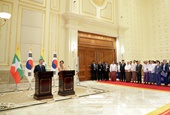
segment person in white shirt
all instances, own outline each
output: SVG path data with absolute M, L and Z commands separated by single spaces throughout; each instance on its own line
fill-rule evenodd
M 126 67 L 125 65 L 125 70 L 126 82 L 130 82 L 131 80 L 131 66 L 129 62 L 128 61 Z
M 154 61 L 151 61 L 150 65 L 148 65 L 149 74 L 150 84 L 155 84 L 156 82 L 155 69 L 156 63 L 155 65 Z
M 114 62 L 114 60 L 110 65 L 110 69 L 111 81 L 116 81 L 116 78 L 117 66 Z
M 131 67 L 130 62 L 127 62 L 127 65 L 125 67 L 125 71 L 131 72 L 129 71 L 131 71 Z
M 144 84 L 148 84 L 149 80 L 149 74 L 148 69 L 148 65 L 147 61 L 142 62 L 145 63 L 143 65 L 144 77 Z
M 136 73 L 136 64 L 137 66 L 135 59 L 132 64 L 132 69 L 131 67 L 132 75 L 132 82 L 134 83 L 135 82 L 136 83 L 137 74 Z

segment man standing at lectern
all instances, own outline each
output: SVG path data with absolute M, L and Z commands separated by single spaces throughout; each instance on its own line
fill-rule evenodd
M 45 72 L 46 70 L 44 65 L 43 64 L 44 60 L 43 62 L 43 59 L 40 59 L 39 62 L 39 64 L 35 66 L 34 71 L 34 73 L 39 72 Z

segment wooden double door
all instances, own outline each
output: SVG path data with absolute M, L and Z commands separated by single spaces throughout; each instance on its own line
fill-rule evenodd
M 104 39 L 101 39 L 101 37 L 103 35 L 90 34 L 92 33 L 79 32 L 78 48 L 79 66 L 79 78 L 81 81 L 86 80 L 90 80 L 91 78 L 91 66 L 93 59 L 98 65 L 98 61 L 101 61 L 102 63 L 106 61 L 110 64 L 113 61 L 117 62 L 116 61 L 116 39 L 114 38 L 108 37 L 106 36 L 102 37 Z

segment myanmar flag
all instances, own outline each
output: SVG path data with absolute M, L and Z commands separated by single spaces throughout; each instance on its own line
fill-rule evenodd
M 45 59 L 44 48 L 41 52 L 40 59 L 42 59 L 44 61 L 43 64 L 45 67 L 46 70 L 46 64 Z
M 16 51 L 16 52 L 13 59 L 11 69 L 10 67 L 10 72 L 14 79 L 16 84 L 18 84 L 19 83 L 22 78 L 23 80 L 24 75 L 23 74 L 21 62 L 20 57 L 20 49 L 18 45 Z

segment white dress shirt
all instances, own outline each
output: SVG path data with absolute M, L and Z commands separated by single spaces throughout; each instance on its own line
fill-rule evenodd
M 155 68 L 156 64 L 148 64 L 148 69 L 151 73 L 155 73 Z
M 148 72 L 148 64 L 144 64 L 143 67 L 144 72 Z
M 128 66 L 128 63 L 125 67 L 126 72 L 127 71 L 131 71 L 131 65 L 129 64 Z
M 136 65 L 137 64 L 133 63 L 131 69 L 131 71 L 136 71 Z
M 120 71 L 120 65 L 118 63 L 117 70 L 119 73 Z
M 115 71 L 117 71 L 117 65 L 115 64 L 111 64 L 110 67 L 110 72 Z

